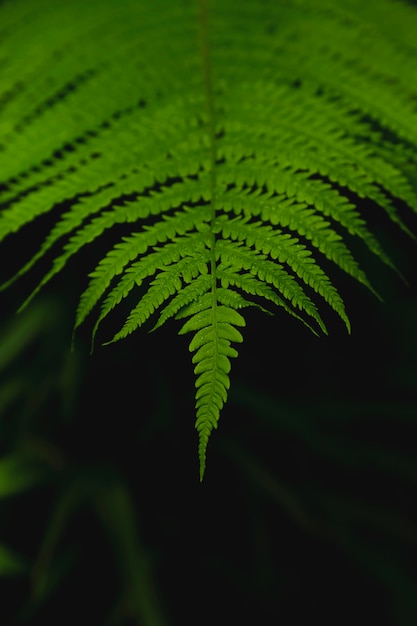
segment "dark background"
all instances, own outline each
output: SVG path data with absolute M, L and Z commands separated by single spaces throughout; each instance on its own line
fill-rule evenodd
M 78 297 L 84 286 L 86 254 L 71 264 L 20 316 L 13 313 L 34 285 L 33 275 L 23 279 L 2 296 L 2 323 L 0 349 L 0 446 L 9 465 L 0 465 L 0 544 L 12 550 L 16 560 L 3 570 L 0 626 L 81 623 L 107 626 L 254 623 L 300 626 L 312 620 L 328 625 L 372 624 L 410 626 L 417 623 L 416 567 L 417 523 L 416 517 L 417 319 L 416 244 L 381 220 L 372 225 L 410 284 L 357 249 L 383 302 L 338 272 L 332 275 L 346 302 L 353 329 L 351 336 L 330 310 L 322 309 L 331 335 L 318 338 L 280 310 L 272 317 L 250 309 L 238 360 L 233 363 L 229 401 L 209 442 L 206 476 L 202 485 L 198 480 L 197 437 L 194 428 L 194 379 L 187 337 L 178 337 L 179 322 L 172 321 L 152 335 L 140 331 L 121 343 L 97 348 L 89 355 L 91 324 L 77 334 L 74 352 L 70 351 L 72 326 Z M 112 336 L 124 314 L 123 309 L 102 327 L 99 342 Z M 30 255 L 31 235 L 10 244 L 8 271 L 12 268 L 16 242 Z

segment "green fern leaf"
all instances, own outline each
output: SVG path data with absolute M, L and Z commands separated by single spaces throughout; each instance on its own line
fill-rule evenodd
M 365 270 L 352 253 L 352 238 L 389 268 L 399 271 L 369 226 L 375 214 L 412 236 L 405 209 L 417 213 L 416 7 L 399 0 L 294 0 L 290 2 L 215 0 L 128 0 L 118 3 L 111 0 L 38 0 L 4 0 L 0 5 L 0 240 L 17 237 L 22 229 L 34 229 L 49 215 L 52 226 L 39 237 L 39 250 L 29 258 L 19 249 L 21 268 L 12 276 L 4 275 L 3 290 L 19 277 L 36 269 L 39 261 L 50 264 L 21 307 L 24 307 L 86 248 L 94 255 L 98 241 L 106 242 L 104 253 L 85 268 L 85 278 L 75 318 L 75 330 L 97 309 L 92 335 L 94 340 L 101 326 L 119 305 L 137 294 L 136 302 L 119 331 L 105 344 L 125 337 L 145 325 L 155 330 L 169 320 L 185 320 L 179 334 L 194 333 L 190 345 L 196 378 L 196 426 L 199 433 L 200 477 L 204 472 L 208 439 L 217 424 L 229 390 L 230 360 L 236 356 L 247 306 L 286 312 L 315 333 L 327 333 L 322 313 L 332 309 L 350 331 L 350 322 L 336 279 L 339 269 L 375 293 Z
M 214 301 L 211 293 L 209 298 L 201 301 L 198 312 L 193 313 L 180 330 L 180 334 L 191 332 L 195 333 L 189 347 L 190 351 L 195 353 L 192 360 L 195 365 L 194 372 L 197 376 L 196 383 L 196 428 L 199 434 L 200 479 L 202 481 L 206 465 L 206 453 L 208 441 L 213 428 L 217 428 L 220 412 L 227 399 L 227 392 L 230 386 L 229 372 L 231 368 L 230 357 L 237 357 L 237 351 L 231 347 L 231 342 L 239 343 L 243 341 L 242 335 L 234 326 L 245 327 L 245 321 L 241 314 L 232 308 L 221 305 Z

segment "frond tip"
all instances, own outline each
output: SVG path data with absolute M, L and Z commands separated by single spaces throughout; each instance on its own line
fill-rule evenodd
M 207 294 L 200 302 L 184 309 L 178 317 L 184 317 L 192 314 L 181 329 L 180 334 L 196 332 L 189 346 L 189 351 L 194 353 L 192 360 L 196 377 L 196 421 L 195 425 L 199 435 L 200 482 L 203 480 L 206 463 L 206 452 L 209 438 L 213 428 L 217 428 L 220 412 L 227 399 L 227 393 L 230 386 L 229 372 L 231 368 L 230 358 L 238 356 L 237 350 L 231 346 L 231 342 L 240 343 L 244 340 L 236 326 L 245 327 L 245 321 L 241 314 L 227 306 L 218 305 L 214 294 Z

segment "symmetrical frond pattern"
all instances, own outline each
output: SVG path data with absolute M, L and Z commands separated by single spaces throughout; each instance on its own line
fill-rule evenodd
M 185 319 L 180 333 L 193 333 L 190 345 L 196 376 L 196 406 L 201 478 L 204 472 L 207 443 L 228 395 L 230 365 L 245 322 L 241 310 L 248 306 L 277 305 L 314 331 L 327 333 L 322 312 L 330 306 L 350 330 L 345 304 L 327 270 L 329 262 L 372 290 L 370 283 L 348 246 L 354 237 L 388 266 L 395 267 L 367 224 L 366 211 L 379 212 L 408 233 L 398 206 L 417 211 L 417 8 L 401 0 L 242 0 L 152 0 L 67 0 L 3 0 L 0 7 L 0 239 L 8 237 L 47 213 L 57 216 L 34 257 L 22 259 L 22 270 L 5 279 L 5 286 L 46 257 L 52 263 L 28 301 L 80 251 L 114 232 L 125 232 L 86 273 L 85 289 L 80 299 L 74 327 L 80 326 L 94 308 L 100 307 L 93 332 L 124 299 L 137 293 L 137 303 L 111 341 L 122 339 L 154 318 L 154 330 L 172 318 Z

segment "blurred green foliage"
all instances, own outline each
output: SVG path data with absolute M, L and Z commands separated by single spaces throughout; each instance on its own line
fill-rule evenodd
M 192 374 L 180 339 L 162 331 L 159 344 L 145 336 L 133 338 L 129 346 L 101 348 L 89 358 L 87 337 L 78 339 L 74 353 L 70 353 L 71 311 L 52 294 L 6 324 L 0 333 L 1 397 L 0 438 L 0 574 L 2 578 L 1 626 L 87 623 L 99 626 L 173 626 L 198 620 L 198 624 L 253 622 L 274 622 L 297 626 L 314 617 L 324 624 L 376 623 L 391 626 L 413 626 L 417 621 L 417 522 L 415 512 L 417 465 L 415 454 L 417 409 L 416 320 L 417 302 L 414 290 L 397 284 L 395 277 L 384 285 L 388 303 L 370 303 L 371 326 L 362 318 L 363 298 L 356 293 L 352 314 L 354 332 L 350 338 L 337 330 L 328 338 L 317 340 L 277 317 L 260 324 L 256 310 L 248 322 L 250 352 L 242 354 L 222 427 L 214 439 L 210 470 L 203 486 L 197 483 L 192 441 L 193 397 L 183 393 Z M 277 367 L 265 352 L 266 338 L 286 354 L 287 367 Z M 261 360 L 268 361 L 267 375 L 258 367 Z M 168 345 L 168 357 L 161 361 L 162 347 Z M 303 384 L 294 385 L 294 368 Z

